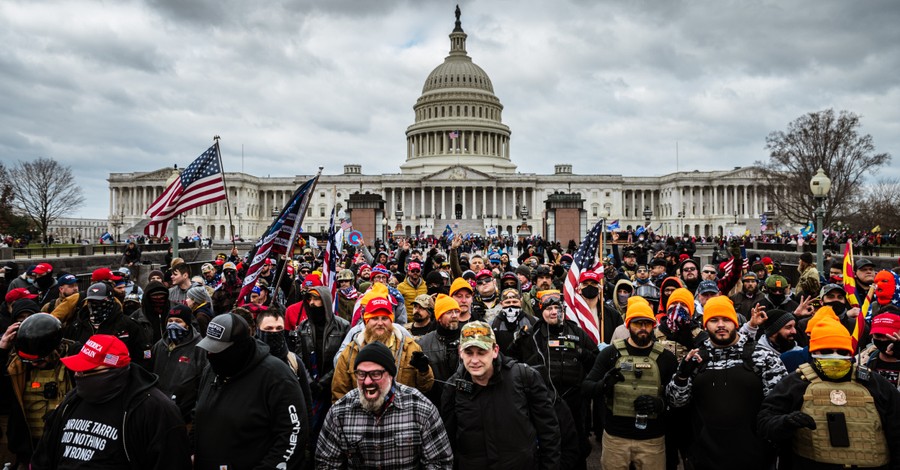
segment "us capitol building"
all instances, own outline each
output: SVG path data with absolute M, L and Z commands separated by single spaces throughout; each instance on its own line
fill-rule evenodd
M 502 121 L 503 107 L 486 72 L 473 62 L 466 49 L 466 36 L 458 16 L 450 36 L 450 54 L 428 75 L 414 108 L 414 122 L 406 130 L 406 160 L 396 174 L 366 175 L 358 164 L 346 164 L 341 175 L 322 175 L 303 222 L 304 233 L 326 232 L 333 205 L 347 214 L 368 243 L 398 229 L 412 236 L 418 233 L 440 235 L 448 224 L 456 232 L 521 236 L 534 234 L 565 243 L 571 239 L 579 241 L 598 219 L 618 220 L 622 229 L 649 223 L 653 229 L 666 234 L 717 235 L 759 231 L 759 216 L 771 210 L 764 181 L 751 167 L 736 167 L 730 170 L 678 172 L 656 177 L 632 177 L 610 174 L 576 174 L 568 163 L 556 163 L 551 174 L 518 173 L 510 152 L 511 129 Z M 249 240 L 259 237 L 298 186 L 313 176 L 265 177 L 227 172 L 226 179 L 236 233 Z M 142 233 L 146 223 L 142 212 L 162 193 L 174 169 L 168 167 L 152 172 L 114 173 L 109 175 L 110 201 L 110 234 Z M 181 217 L 180 237 L 196 232 L 218 241 L 229 238 L 225 201 L 191 210 Z M 779 195 L 784 188 L 774 188 Z

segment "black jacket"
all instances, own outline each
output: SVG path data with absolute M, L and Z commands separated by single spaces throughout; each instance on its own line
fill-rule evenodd
M 471 375 L 461 366 L 451 378 L 451 382 L 461 379 L 471 384 L 472 394 L 448 386 L 442 398 L 441 415 L 451 443 L 457 468 L 490 468 L 495 470 L 506 469 L 555 469 L 559 467 L 561 456 L 561 443 L 559 422 L 547 388 L 538 372 L 531 367 L 500 355 L 493 363 L 494 373 L 486 387 L 471 383 Z
M 326 403 L 331 403 L 331 383 L 334 371 L 334 358 L 340 349 L 343 340 L 350 327 L 348 321 L 333 314 L 331 301 L 323 302 L 325 310 L 325 319 L 323 347 L 324 351 L 315 351 L 316 340 L 316 329 L 308 317 L 299 324 L 297 330 L 300 337 L 300 347 L 297 353 L 301 358 L 307 371 L 318 370 L 318 378 L 312 378 L 322 386 L 322 395 L 316 398 Z M 312 287 L 319 292 L 323 299 L 330 299 L 330 294 L 326 296 L 323 294 L 328 293 L 328 287 Z M 311 353 L 316 352 L 317 360 L 323 362 L 321 367 L 312 363 Z
M 175 404 L 156 387 L 156 376 L 139 367 L 130 366 L 129 386 L 116 400 L 124 400 L 125 408 L 122 440 L 133 469 L 191 469 L 189 442 L 185 425 Z M 63 434 L 63 428 L 72 412 L 82 401 L 73 389 L 57 409 L 48 416 L 46 427 L 31 462 L 32 470 L 55 469 L 65 447 L 61 445 Z
M 561 324 L 559 333 L 555 334 L 550 332 L 550 326 L 541 318 L 534 325 L 530 335 L 520 336 L 510 349 L 510 355 L 520 361 L 528 364 L 540 371 L 548 384 L 552 383 L 559 394 L 565 396 L 567 391 L 574 388 L 579 389 L 582 381 L 594 365 L 598 351 L 597 346 L 577 324 L 570 320 L 566 320 Z M 575 347 L 566 349 L 549 347 L 549 340 L 556 340 L 564 334 Z M 564 378 L 568 378 L 568 384 Z
M 227 465 L 230 470 L 262 468 L 298 469 L 302 467 L 309 429 L 305 411 L 306 403 L 296 376 L 289 366 L 269 353 L 268 345 L 255 340 L 256 347 L 248 365 L 233 377 L 226 379 L 219 379 L 211 367 L 207 367 L 201 379 L 193 430 L 195 445 L 195 470 L 217 470 Z
M 147 330 L 132 318 L 124 315 L 121 310 L 121 306 L 116 302 L 118 311 L 96 328 L 90 323 L 87 305 L 80 302 L 81 308 L 77 308 L 73 318 L 63 331 L 63 337 L 76 343 L 79 349 L 92 336 L 96 334 L 112 335 L 117 337 L 127 346 L 132 363 L 145 368 L 149 368 L 148 360 L 152 346 L 147 334 Z
M 170 350 L 168 340 L 164 339 L 157 342 L 153 347 L 151 352 L 152 370 L 159 378 L 158 386 L 166 395 L 172 398 L 178 407 L 186 423 L 191 421 L 191 414 L 197 401 L 198 389 L 200 378 L 208 363 L 205 349 L 195 347 L 202 338 L 194 328 L 192 338 Z

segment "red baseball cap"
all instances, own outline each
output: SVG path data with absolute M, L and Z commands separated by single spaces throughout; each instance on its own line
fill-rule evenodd
M 586 281 L 592 281 L 600 283 L 602 280 L 602 275 L 593 271 L 585 271 L 580 274 L 578 282 L 582 283 Z
M 377 297 L 370 300 L 366 305 L 365 310 L 366 314 L 370 315 L 374 315 L 375 312 L 381 311 L 385 311 L 388 315 L 392 315 L 393 312 L 392 305 L 388 299 L 384 298 Z
M 67 368 L 75 372 L 82 372 L 94 369 L 100 366 L 108 366 L 112 368 L 121 368 L 127 366 L 131 360 L 129 356 L 127 347 L 121 340 L 114 336 L 110 335 L 95 335 L 90 337 L 78 354 L 62 358 L 61 360 Z
M 492 276 L 492 272 L 490 270 L 486 269 L 482 269 L 477 273 L 475 278 L 476 280 L 485 277 L 490 277 Z
M 115 274 L 108 268 L 100 268 L 93 271 L 91 278 L 91 282 L 110 281 L 118 281 L 122 279 L 121 277 Z
M 407 267 L 407 271 L 412 271 L 416 270 L 421 271 L 421 265 L 417 262 L 410 262 Z
M 900 315 L 889 313 L 885 313 L 877 315 L 873 318 L 870 331 L 871 334 L 881 334 L 890 335 L 899 331 L 900 331 Z
M 304 279 L 304 284 L 308 287 L 322 286 L 323 284 L 320 276 L 316 274 L 308 274 Z
M 26 288 L 15 288 L 6 293 L 5 300 L 6 304 L 11 304 L 16 301 L 22 299 L 33 299 L 37 298 L 37 294 L 33 294 Z
M 34 275 L 42 275 L 47 273 L 52 272 L 52 267 L 50 264 L 46 263 L 40 263 L 36 265 L 32 271 Z

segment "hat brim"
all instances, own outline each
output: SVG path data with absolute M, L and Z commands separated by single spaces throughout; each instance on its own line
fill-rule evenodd
M 89 360 L 79 353 L 71 356 L 64 357 L 60 359 L 66 368 L 75 372 L 83 372 L 94 369 L 100 365 Z
M 873 326 L 870 331 L 871 335 L 877 334 L 890 335 L 897 333 L 898 330 L 894 328 L 875 326 Z
M 87 300 L 98 300 L 100 301 L 105 300 L 108 298 L 104 295 L 89 295 L 84 298 Z
M 495 343 L 481 340 L 469 340 L 460 342 L 460 349 L 465 349 L 474 346 L 480 348 L 484 350 L 492 350 Z
M 232 346 L 234 343 L 233 341 L 229 342 L 212 339 L 208 337 L 204 337 L 201 341 L 197 343 L 197 347 L 205 350 L 209 353 L 214 353 L 212 354 L 220 353 Z

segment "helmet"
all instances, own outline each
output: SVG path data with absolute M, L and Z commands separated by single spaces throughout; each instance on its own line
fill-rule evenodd
M 126 267 L 120 267 L 117 272 L 123 279 L 124 280 L 129 280 L 131 275 L 130 269 Z
M 21 324 L 16 335 L 15 346 L 20 358 L 27 360 L 35 360 L 46 357 L 58 348 L 62 340 L 62 325 L 58 319 L 47 313 L 36 313 L 25 319 Z
M 342 269 L 338 274 L 336 278 L 337 281 L 341 281 L 346 280 L 353 281 L 354 277 L 353 273 L 351 270 L 347 269 Z
M 130 302 L 141 303 L 141 298 L 139 294 L 136 293 L 126 294 L 124 301 L 126 303 Z

